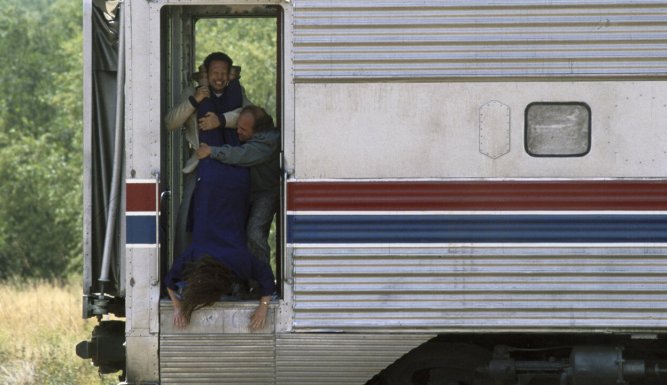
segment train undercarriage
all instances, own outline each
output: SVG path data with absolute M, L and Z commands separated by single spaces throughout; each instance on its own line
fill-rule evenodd
M 428 341 L 405 355 L 368 381 L 366 385 L 588 385 L 654 385 L 667 384 L 667 350 L 664 345 L 664 340 L 655 336 L 620 336 L 598 335 L 589 336 L 567 335 L 551 335 L 533 336 L 504 334 L 480 336 L 441 335 Z

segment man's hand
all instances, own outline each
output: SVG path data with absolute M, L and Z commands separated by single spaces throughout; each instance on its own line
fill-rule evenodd
M 215 129 L 220 126 L 220 121 L 217 115 L 213 112 L 209 112 L 198 120 L 198 125 L 199 129 L 206 131 Z
M 195 94 L 193 96 L 197 102 L 197 103 L 201 103 L 205 98 L 210 97 L 210 91 L 208 86 L 201 86 L 196 88 Z
M 211 148 L 205 143 L 200 143 L 200 145 L 196 152 L 198 159 L 203 159 L 211 155 Z

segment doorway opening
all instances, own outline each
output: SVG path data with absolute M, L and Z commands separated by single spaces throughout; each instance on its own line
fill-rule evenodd
M 211 6 L 167 6 L 162 9 L 162 19 L 163 49 L 162 72 L 164 88 L 162 109 L 165 113 L 180 101 L 183 89 L 197 85 L 193 77 L 207 55 L 213 52 L 224 52 L 232 58 L 247 99 L 254 105 L 264 108 L 272 117 L 277 128 L 282 130 L 282 30 L 282 8 L 274 5 L 244 5 L 241 1 L 239 5 Z M 162 169 L 167 170 L 161 182 L 161 190 L 170 192 L 168 204 L 162 204 L 162 276 L 167 272 L 177 256 L 173 244 L 175 237 L 177 217 L 183 193 L 184 177 L 181 171 L 192 150 L 183 135 L 165 133 L 161 138 L 162 154 Z M 270 264 L 276 278 L 278 290 L 281 291 L 282 261 L 281 222 L 283 209 L 282 204 L 274 218 L 269 238 L 270 252 Z M 280 196 L 285 196 L 282 190 Z

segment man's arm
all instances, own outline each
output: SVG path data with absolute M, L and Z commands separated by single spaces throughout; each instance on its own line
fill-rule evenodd
M 276 129 L 275 132 L 265 132 L 256 134 L 252 139 L 240 146 L 235 146 L 225 145 L 217 147 L 210 147 L 210 157 L 223 163 L 247 167 L 254 166 L 263 163 L 271 158 L 272 154 L 278 149 L 280 136 L 279 132 Z
M 194 88 L 189 87 L 184 90 L 181 99 L 182 100 L 168 112 L 165 118 L 165 123 L 166 127 L 169 131 L 173 131 L 184 126 L 189 117 L 196 111 L 196 107 L 192 103 L 190 99 L 194 94 L 195 92 Z
M 165 122 L 168 130 L 173 131 L 184 126 L 190 117 L 196 110 L 199 104 L 206 98 L 210 97 L 210 91 L 208 87 L 200 86 L 195 89 L 191 87 L 186 88 L 183 92 L 181 102 L 170 110 L 165 118 Z

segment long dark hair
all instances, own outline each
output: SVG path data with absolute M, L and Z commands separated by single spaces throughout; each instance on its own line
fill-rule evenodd
M 183 292 L 182 309 L 183 314 L 189 323 L 191 316 L 194 311 L 203 307 L 211 305 L 217 301 L 222 295 L 231 293 L 233 284 L 235 277 L 232 271 L 209 255 L 204 255 L 203 257 L 189 263 L 184 270 L 184 275 L 187 283 Z

